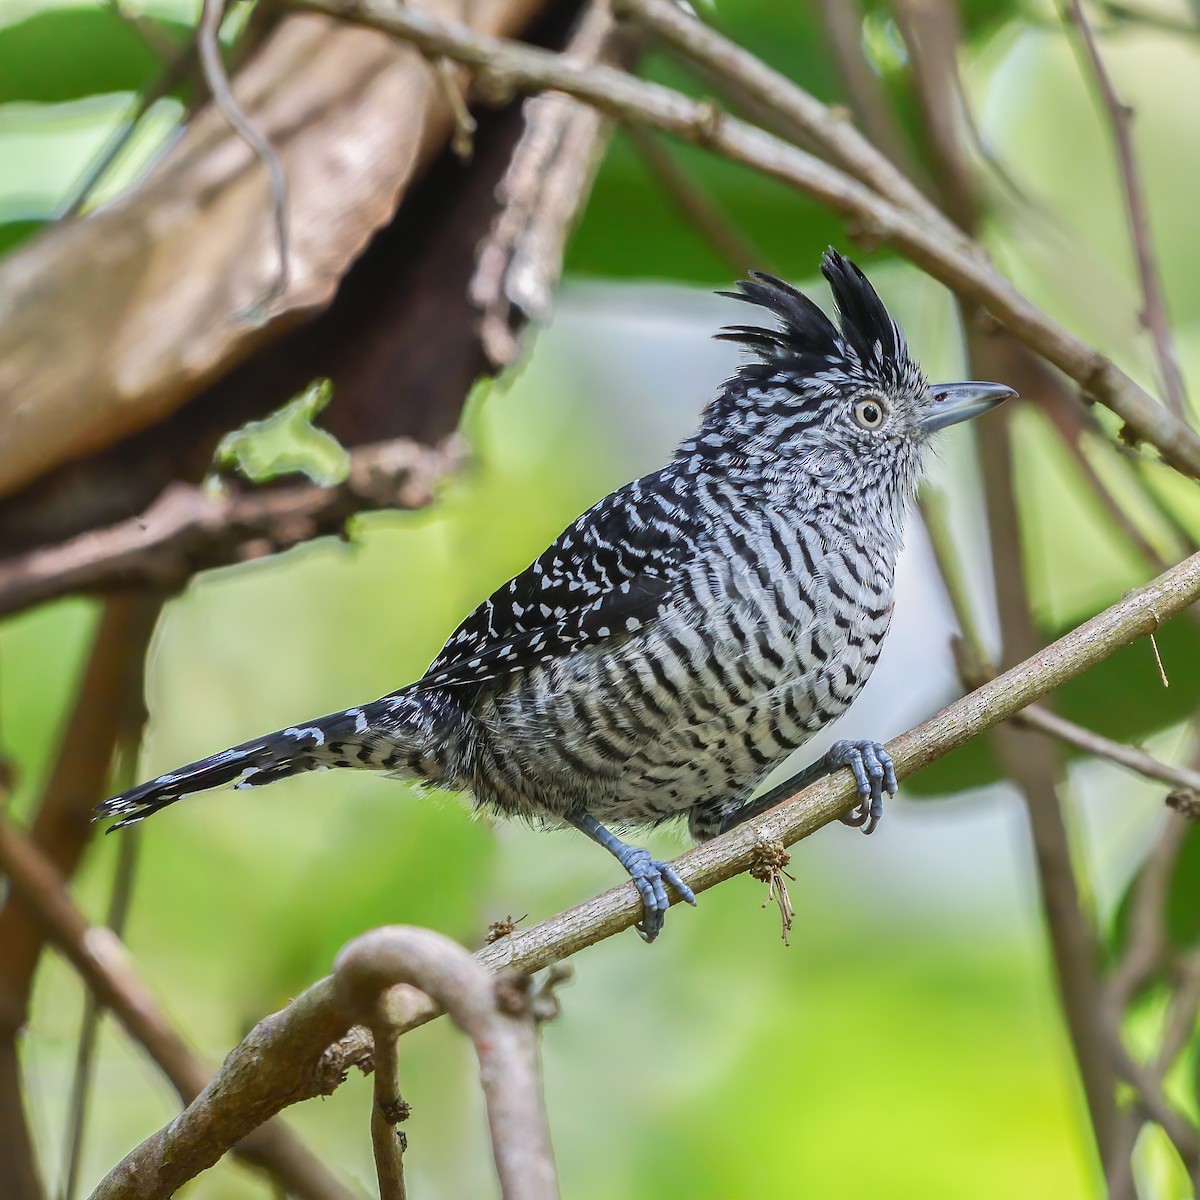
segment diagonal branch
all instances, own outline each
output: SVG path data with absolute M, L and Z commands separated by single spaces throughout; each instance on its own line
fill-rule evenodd
M 1112 762 L 1146 778 L 1156 780 L 1200 795 L 1200 771 L 1188 766 L 1165 763 L 1137 747 L 1108 738 L 1038 705 L 1032 705 L 1013 720 L 1014 724 L 1033 730 L 1068 744 L 1088 754 Z
M 133 585 L 167 588 L 179 586 L 197 569 L 230 563 L 266 550 L 283 549 L 321 535 L 343 533 L 348 519 L 359 512 L 389 508 L 418 508 L 429 504 L 435 484 L 458 465 L 462 446 L 455 438 L 432 450 L 406 438 L 360 448 L 352 454 L 349 473 L 343 483 L 326 487 L 308 481 L 250 488 L 235 484 L 216 494 L 206 487 L 179 483 L 166 490 L 144 513 L 106 528 L 90 531 L 62 543 L 0 560 L 0 615 L 6 615 L 58 596 L 80 592 L 101 592 Z
M 987 309 L 1009 331 L 1067 374 L 1124 421 L 1129 439 L 1150 442 L 1176 469 L 1200 479 L 1200 437 L 1103 355 L 1042 312 L 997 271 L 979 245 L 963 235 L 907 182 L 897 191 L 904 177 L 844 120 L 791 84 L 792 90 L 808 100 L 797 120 L 814 105 L 812 134 L 893 184 L 887 198 L 842 170 L 704 102 L 604 65 L 584 66 L 545 50 L 476 34 L 462 25 L 440 22 L 411 6 L 394 6 L 379 0 L 288 0 L 293 7 L 334 16 L 406 39 L 428 54 L 450 57 L 473 67 L 490 97 L 518 91 L 556 90 L 575 96 L 628 123 L 645 125 L 693 142 L 800 190 L 853 222 L 858 235 L 888 242 L 963 298 Z M 699 30 L 712 33 L 695 20 L 683 17 Z
M 94 996 L 111 1010 L 133 1039 L 139 1043 L 171 1082 L 186 1104 L 210 1082 L 211 1075 L 176 1031 L 131 966 L 121 942 L 109 929 L 91 925 L 73 902 L 55 868 L 31 840 L 8 821 L 0 817 L 0 870 L 35 914 L 44 933 L 77 970 Z M 278 1122 L 261 1126 L 236 1152 L 247 1162 L 268 1172 L 290 1194 L 302 1200 L 355 1200 L 355 1194 L 338 1182 L 284 1124 Z
M 1147 208 L 1131 132 L 1134 110 L 1120 99 L 1106 68 L 1093 31 L 1079 0 L 1063 0 L 1064 17 L 1078 31 L 1086 60 L 1089 65 L 1110 123 L 1118 157 L 1119 171 L 1143 302 L 1142 320 L 1152 337 L 1167 404 L 1177 416 L 1184 418 L 1187 405 L 1185 388 L 1173 339 L 1150 229 Z
M 312 986 L 284 1009 L 263 1019 L 227 1057 L 215 1079 L 186 1110 L 130 1155 L 122 1168 L 126 1180 L 139 1166 L 148 1171 L 183 1154 L 202 1157 L 210 1164 L 264 1121 L 291 1103 L 328 1091 L 329 1079 L 318 1068 L 330 1046 L 346 1033 L 354 1018 L 339 1005 L 335 978 L 327 977 Z M 906 777 L 1005 720 L 1124 646 L 1156 630 L 1160 624 L 1200 599 L 1200 554 L 1194 555 L 1042 650 L 888 744 L 900 778 Z M 675 865 L 694 891 L 703 891 L 745 871 L 759 853 L 765 837 L 790 846 L 846 812 L 858 800 L 849 772 L 837 772 L 750 822 L 683 855 Z M 626 884 L 483 949 L 476 957 L 490 972 L 539 970 L 632 926 L 642 915 L 641 899 L 632 884 Z M 442 1011 L 435 1000 L 402 987 L 388 993 L 389 1023 L 400 1032 L 430 1021 Z M 145 1200 L 168 1196 L 168 1189 L 144 1189 L 137 1194 Z

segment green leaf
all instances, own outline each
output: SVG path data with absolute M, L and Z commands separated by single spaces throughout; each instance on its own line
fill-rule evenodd
M 329 380 L 320 380 L 272 414 L 260 420 L 252 421 L 225 436 L 217 448 L 213 459 L 220 467 L 233 468 L 254 482 L 265 482 L 282 475 L 301 472 L 319 484 L 328 486 L 345 479 L 349 466 L 349 454 L 330 433 L 313 425 L 313 420 L 332 400 L 332 386 Z
M 50 8 L 23 21 L 0 28 L 0 103 L 18 102 L 57 103 L 103 93 L 140 91 L 164 67 L 132 25 L 107 7 Z M 155 22 L 167 38 L 182 45 L 190 30 L 179 23 Z
M 29 219 L 0 221 L 0 255 L 4 254 L 34 235 L 46 224 L 47 220 Z

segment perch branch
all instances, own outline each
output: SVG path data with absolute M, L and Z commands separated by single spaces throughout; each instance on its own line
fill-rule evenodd
M 837 168 L 707 103 L 603 65 L 585 66 L 542 49 L 476 34 L 461 25 L 439 22 L 414 7 L 385 4 L 382 0 L 287 0 L 295 8 L 322 13 L 383 31 L 411 42 L 427 54 L 443 55 L 476 67 L 477 77 L 492 96 L 518 91 L 556 90 L 578 97 L 625 122 L 646 125 L 700 145 L 806 193 L 853 222 L 858 233 L 891 244 L 963 298 L 983 306 L 1016 337 L 1058 367 L 1123 420 L 1129 437 L 1155 445 L 1166 461 L 1185 473 L 1200 478 L 1200 436 L 1105 357 L 1038 309 L 993 267 L 980 246 L 959 232 L 846 121 L 790 83 L 791 91 L 807 98 L 804 112 L 824 141 L 891 184 L 888 198 Z M 662 6 L 705 35 L 719 36 L 665 2 Z M 657 10 L 659 0 L 636 0 L 639 19 L 652 2 Z M 746 55 L 764 73 L 770 69 Z
M 187 1160 L 198 1173 L 284 1106 L 330 1090 L 329 1048 L 347 1033 L 354 1019 L 338 1002 L 336 978 L 327 977 L 312 986 L 285 1008 L 263 1019 L 228 1056 L 213 1082 L 182 1114 L 128 1155 L 120 1169 L 123 1180 L 158 1171 L 160 1163 Z M 1196 554 L 897 739 L 888 744 L 899 776 L 906 777 L 1001 722 L 1131 642 L 1145 636 L 1200 598 L 1200 554 Z M 768 838 L 790 846 L 846 812 L 858 799 L 848 772 L 836 772 L 746 824 L 683 855 L 675 864 L 693 890 L 703 891 L 746 870 Z M 642 917 L 641 899 L 631 883 L 615 888 L 527 930 L 518 931 L 479 952 L 476 959 L 491 972 L 540 970 L 633 925 Z M 429 1021 L 441 1012 L 438 1002 L 411 990 L 393 989 L 387 996 L 391 1027 L 399 1033 Z M 171 1188 L 146 1185 L 127 1196 L 166 1198 Z M 98 1193 L 97 1200 L 119 1194 L 111 1190 Z

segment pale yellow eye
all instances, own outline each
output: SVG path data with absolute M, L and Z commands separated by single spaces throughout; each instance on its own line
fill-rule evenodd
M 874 398 L 865 398 L 856 402 L 854 410 L 854 419 L 862 428 L 871 431 L 878 430 L 884 422 L 885 416 L 885 410 L 882 402 Z

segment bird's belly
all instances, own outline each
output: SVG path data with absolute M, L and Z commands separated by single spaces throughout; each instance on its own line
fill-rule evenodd
M 732 622 L 722 629 L 715 622 L 683 621 L 590 657 L 558 662 L 514 691 L 497 698 L 483 720 L 500 735 L 486 740 L 505 750 L 488 750 L 481 761 L 482 775 L 472 785 L 477 796 L 507 809 L 543 815 L 585 810 L 602 821 L 622 825 L 654 824 L 706 800 L 747 796 L 766 772 L 848 707 L 871 672 L 887 623 L 873 636 L 847 637 L 844 628 L 832 619 L 811 621 L 780 636 L 779 623 Z

